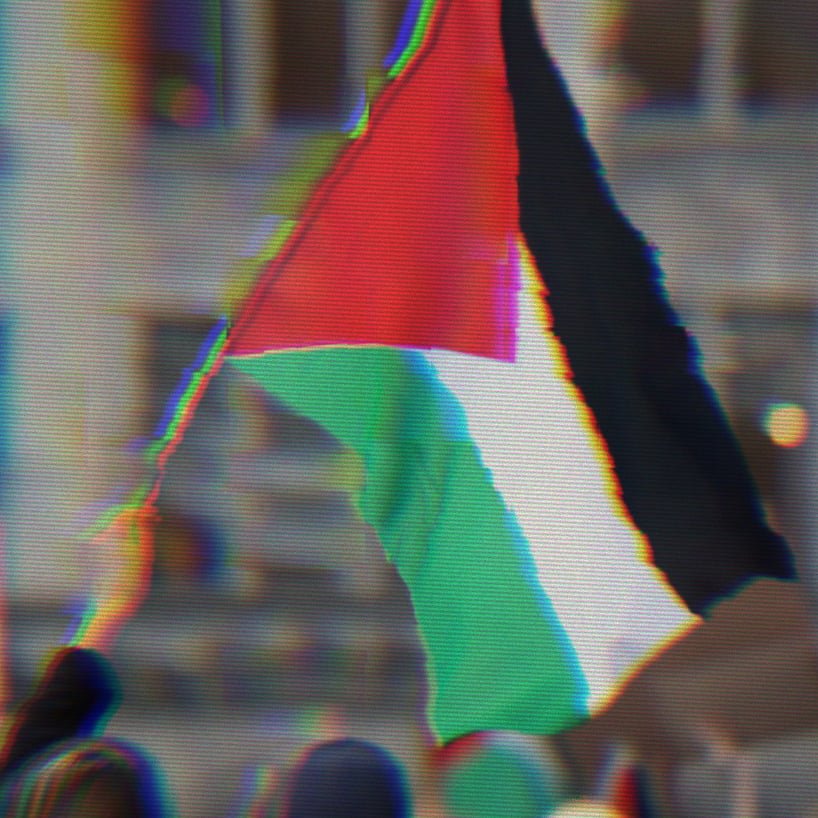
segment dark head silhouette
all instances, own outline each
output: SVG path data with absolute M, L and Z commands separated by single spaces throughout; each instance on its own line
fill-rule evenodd
M 22 771 L 11 789 L 5 815 L 9 818 L 158 818 L 162 815 L 153 772 L 142 754 L 124 743 L 109 740 L 71 742 L 34 760 Z
M 320 744 L 308 751 L 294 772 L 285 796 L 283 818 L 408 818 L 410 811 L 409 800 L 403 772 L 398 763 L 384 750 L 376 745 L 356 739 L 344 739 Z

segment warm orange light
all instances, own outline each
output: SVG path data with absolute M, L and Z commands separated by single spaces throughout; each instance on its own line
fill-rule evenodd
M 624 814 L 613 807 L 603 802 L 589 799 L 583 799 L 566 803 L 550 814 L 555 818 L 626 818 Z
M 776 403 L 769 406 L 765 414 L 763 424 L 765 432 L 776 445 L 787 448 L 794 448 L 804 443 L 809 431 L 809 417 L 806 411 L 802 406 L 792 403 Z

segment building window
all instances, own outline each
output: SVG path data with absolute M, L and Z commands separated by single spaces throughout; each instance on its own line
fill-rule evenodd
M 130 0 L 128 26 L 144 32 L 138 59 L 140 75 L 147 90 L 144 116 L 151 127 L 169 130 L 209 130 L 236 125 L 250 103 L 256 120 L 272 123 L 280 121 L 335 122 L 348 116 L 357 99 L 367 73 L 390 51 L 409 0 L 155 0 Z
M 186 374 L 195 363 L 202 347 L 216 323 L 214 319 L 192 316 L 176 318 L 162 318 L 152 321 L 148 328 L 149 347 L 147 365 L 148 380 L 150 387 L 150 400 L 149 413 L 145 420 L 145 434 L 153 433 L 164 422 L 175 395 Z M 217 415 L 226 411 L 227 398 L 218 380 L 211 383 L 196 415 L 204 416 Z
M 734 95 L 737 106 L 774 105 L 814 105 L 818 100 L 818 4 L 801 0 L 627 0 L 623 8 L 616 51 L 620 62 L 636 81 L 641 91 L 640 103 L 650 106 L 678 103 L 708 106 L 713 96 Z
M 274 68 L 273 108 L 278 118 L 303 117 L 334 117 L 340 115 L 345 101 L 345 5 L 342 0 L 279 0 L 273 4 Z
M 626 5 L 622 22 L 619 55 L 625 67 L 637 81 L 644 99 L 652 103 L 675 103 L 693 102 L 697 93 L 703 36 L 703 10 L 701 0 L 631 0 Z
M 364 76 L 353 76 L 362 55 L 354 53 L 357 49 L 372 55 L 379 63 L 386 56 L 397 36 L 403 16 L 409 4 L 408 0 L 372 0 L 364 3 L 347 0 L 271 0 L 271 23 L 274 48 L 272 94 L 271 105 L 275 118 L 331 119 L 348 115 L 350 106 L 356 102 Z M 361 43 L 357 38 L 363 30 L 366 43 Z M 368 70 L 375 66 L 364 66 Z
M 218 127 L 225 124 L 227 119 L 227 91 L 224 41 L 226 16 L 224 0 L 151 0 L 147 6 L 149 102 L 149 117 L 152 125 L 181 129 Z
M 745 0 L 741 28 L 740 65 L 746 99 L 752 103 L 815 104 L 818 100 L 818 5 L 810 0 Z

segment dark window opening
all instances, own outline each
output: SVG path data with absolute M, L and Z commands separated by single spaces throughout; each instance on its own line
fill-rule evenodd
M 762 104 L 772 103 L 787 104 L 818 103 L 818 5 L 810 0 L 746 0 L 742 27 L 741 62 L 743 84 L 748 102 Z
M 700 0 L 630 0 L 625 8 L 618 54 L 626 68 L 641 86 L 646 101 L 656 103 L 690 103 L 696 100 L 703 36 L 703 8 Z
M 224 0 L 151 0 L 147 6 L 148 32 L 148 106 L 150 123 L 156 126 L 177 129 L 215 128 L 227 123 L 226 67 L 224 58 L 225 25 L 227 17 Z
M 345 5 L 343 0 L 279 0 L 272 4 L 271 16 L 274 42 L 273 79 L 271 86 L 271 106 L 277 117 L 288 118 L 332 118 L 341 114 L 345 101 Z

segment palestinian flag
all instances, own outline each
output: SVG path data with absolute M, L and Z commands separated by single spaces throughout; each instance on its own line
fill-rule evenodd
M 563 83 L 544 52 L 526 0 L 439 0 L 413 3 L 402 39 L 387 64 L 390 80 L 357 120 L 342 152 L 297 215 L 273 213 L 269 260 L 239 312 L 220 354 L 295 411 L 314 419 L 360 455 L 365 475 L 358 504 L 410 591 L 433 682 L 430 721 L 441 739 L 493 728 L 551 734 L 575 724 L 611 696 L 633 668 L 697 621 L 696 614 L 755 575 L 792 576 L 787 546 L 766 527 L 746 468 L 714 398 L 698 372 L 692 345 L 664 297 L 650 250 L 611 200 Z

